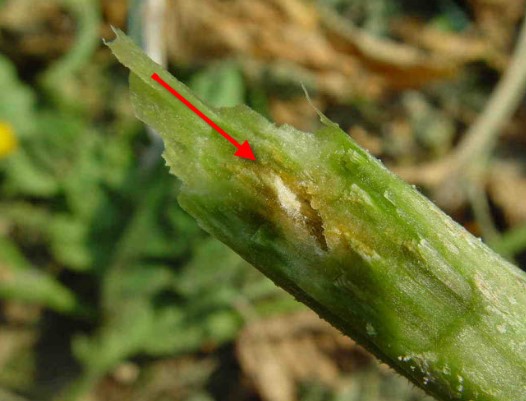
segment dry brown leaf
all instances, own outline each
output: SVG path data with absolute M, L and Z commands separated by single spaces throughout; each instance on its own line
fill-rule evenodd
M 307 311 L 288 316 L 284 316 L 262 321 L 258 321 L 248 326 L 237 339 L 237 354 L 243 371 L 252 381 L 264 401 L 294 401 L 296 397 L 296 386 L 298 382 L 314 379 L 332 387 L 339 386 L 341 371 L 352 371 L 363 365 L 372 363 L 372 359 L 364 350 L 320 318 L 313 311 Z

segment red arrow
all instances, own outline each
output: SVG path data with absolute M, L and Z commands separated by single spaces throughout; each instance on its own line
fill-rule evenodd
M 177 91 L 167 83 L 156 73 L 155 73 L 150 77 L 159 83 L 202 119 L 215 130 L 237 148 L 237 150 L 234 155 L 245 159 L 256 160 L 248 141 L 245 140 L 242 144 L 239 143 L 208 117 Z

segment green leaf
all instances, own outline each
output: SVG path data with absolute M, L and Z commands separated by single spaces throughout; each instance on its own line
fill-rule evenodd
M 225 62 L 212 65 L 194 75 L 190 83 L 190 88 L 199 96 L 214 106 L 235 106 L 243 103 L 245 95 L 245 88 L 242 75 L 237 65 L 231 62 Z
M 17 76 L 16 69 L 10 60 L 0 54 L 0 92 L 2 95 L 0 98 L 0 121 L 8 121 L 14 128 L 16 135 L 23 138 L 35 130 L 35 116 L 33 111 L 35 104 L 35 96 L 32 90 L 20 82 Z
M 50 308 L 63 313 L 71 313 L 78 309 L 77 301 L 74 294 L 55 279 L 36 268 L 32 267 L 11 241 L 0 237 L 0 299 L 13 300 L 35 304 Z
M 48 230 L 50 236 L 51 248 L 56 259 L 70 269 L 82 271 L 90 268 L 93 261 L 93 256 L 89 249 L 89 245 L 87 241 L 88 231 L 90 228 L 84 221 L 77 219 L 73 216 L 57 214 L 51 221 Z
M 88 155 L 90 150 L 89 142 L 93 142 L 93 133 L 89 131 L 84 121 L 71 115 L 58 113 L 45 112 L 33 117 L 35 128 L 21 143 L 21 148 L 7 160 L 6 178 L 5 183 L 6 191 L 13 194 L 20 194 L 47 198 L 57 195 L 60 190 L 65 177 L 67 178 L 70 172 L 75 169 L 76 165 Z

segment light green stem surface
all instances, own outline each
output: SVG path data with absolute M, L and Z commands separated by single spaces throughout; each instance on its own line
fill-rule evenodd
M 442 400 L 515 401 L 526 400 L 526 275 L 503 259 L 453 221 L 417 191 L 386 170 L 383 165 L 355 143 L 337 126 L 322 116 L 324 128 L 315 133 L 303 133 L 289 126 L 277 127 L 245 106 L 214 110 L 199 100 L 181 83 L 148 58 L 121 32 L 109 46 L 119 60 L 131 70 L 132 98 L 138 117 L 162 135 L 166 145 L 165 157 L 172 171 L 182 182 L 179 203 L 209 232 L 225 243 L 278 284 L 420 387 Z M 239 141 L 249 140 L 257 159 L 252 161 L 233 157 L 235 148 L 151 78 L 154 71 Z

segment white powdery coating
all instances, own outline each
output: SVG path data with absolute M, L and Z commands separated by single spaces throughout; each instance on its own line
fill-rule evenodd
M 290 216 L 294 218 L 301 218 L 301 203 L 298 199 L 295 193 L 288 187 L 285 184 L 282 180 L 278 175 L 273 175 L 273 182 L 274 188 L 281 206 L 286 213 Z

